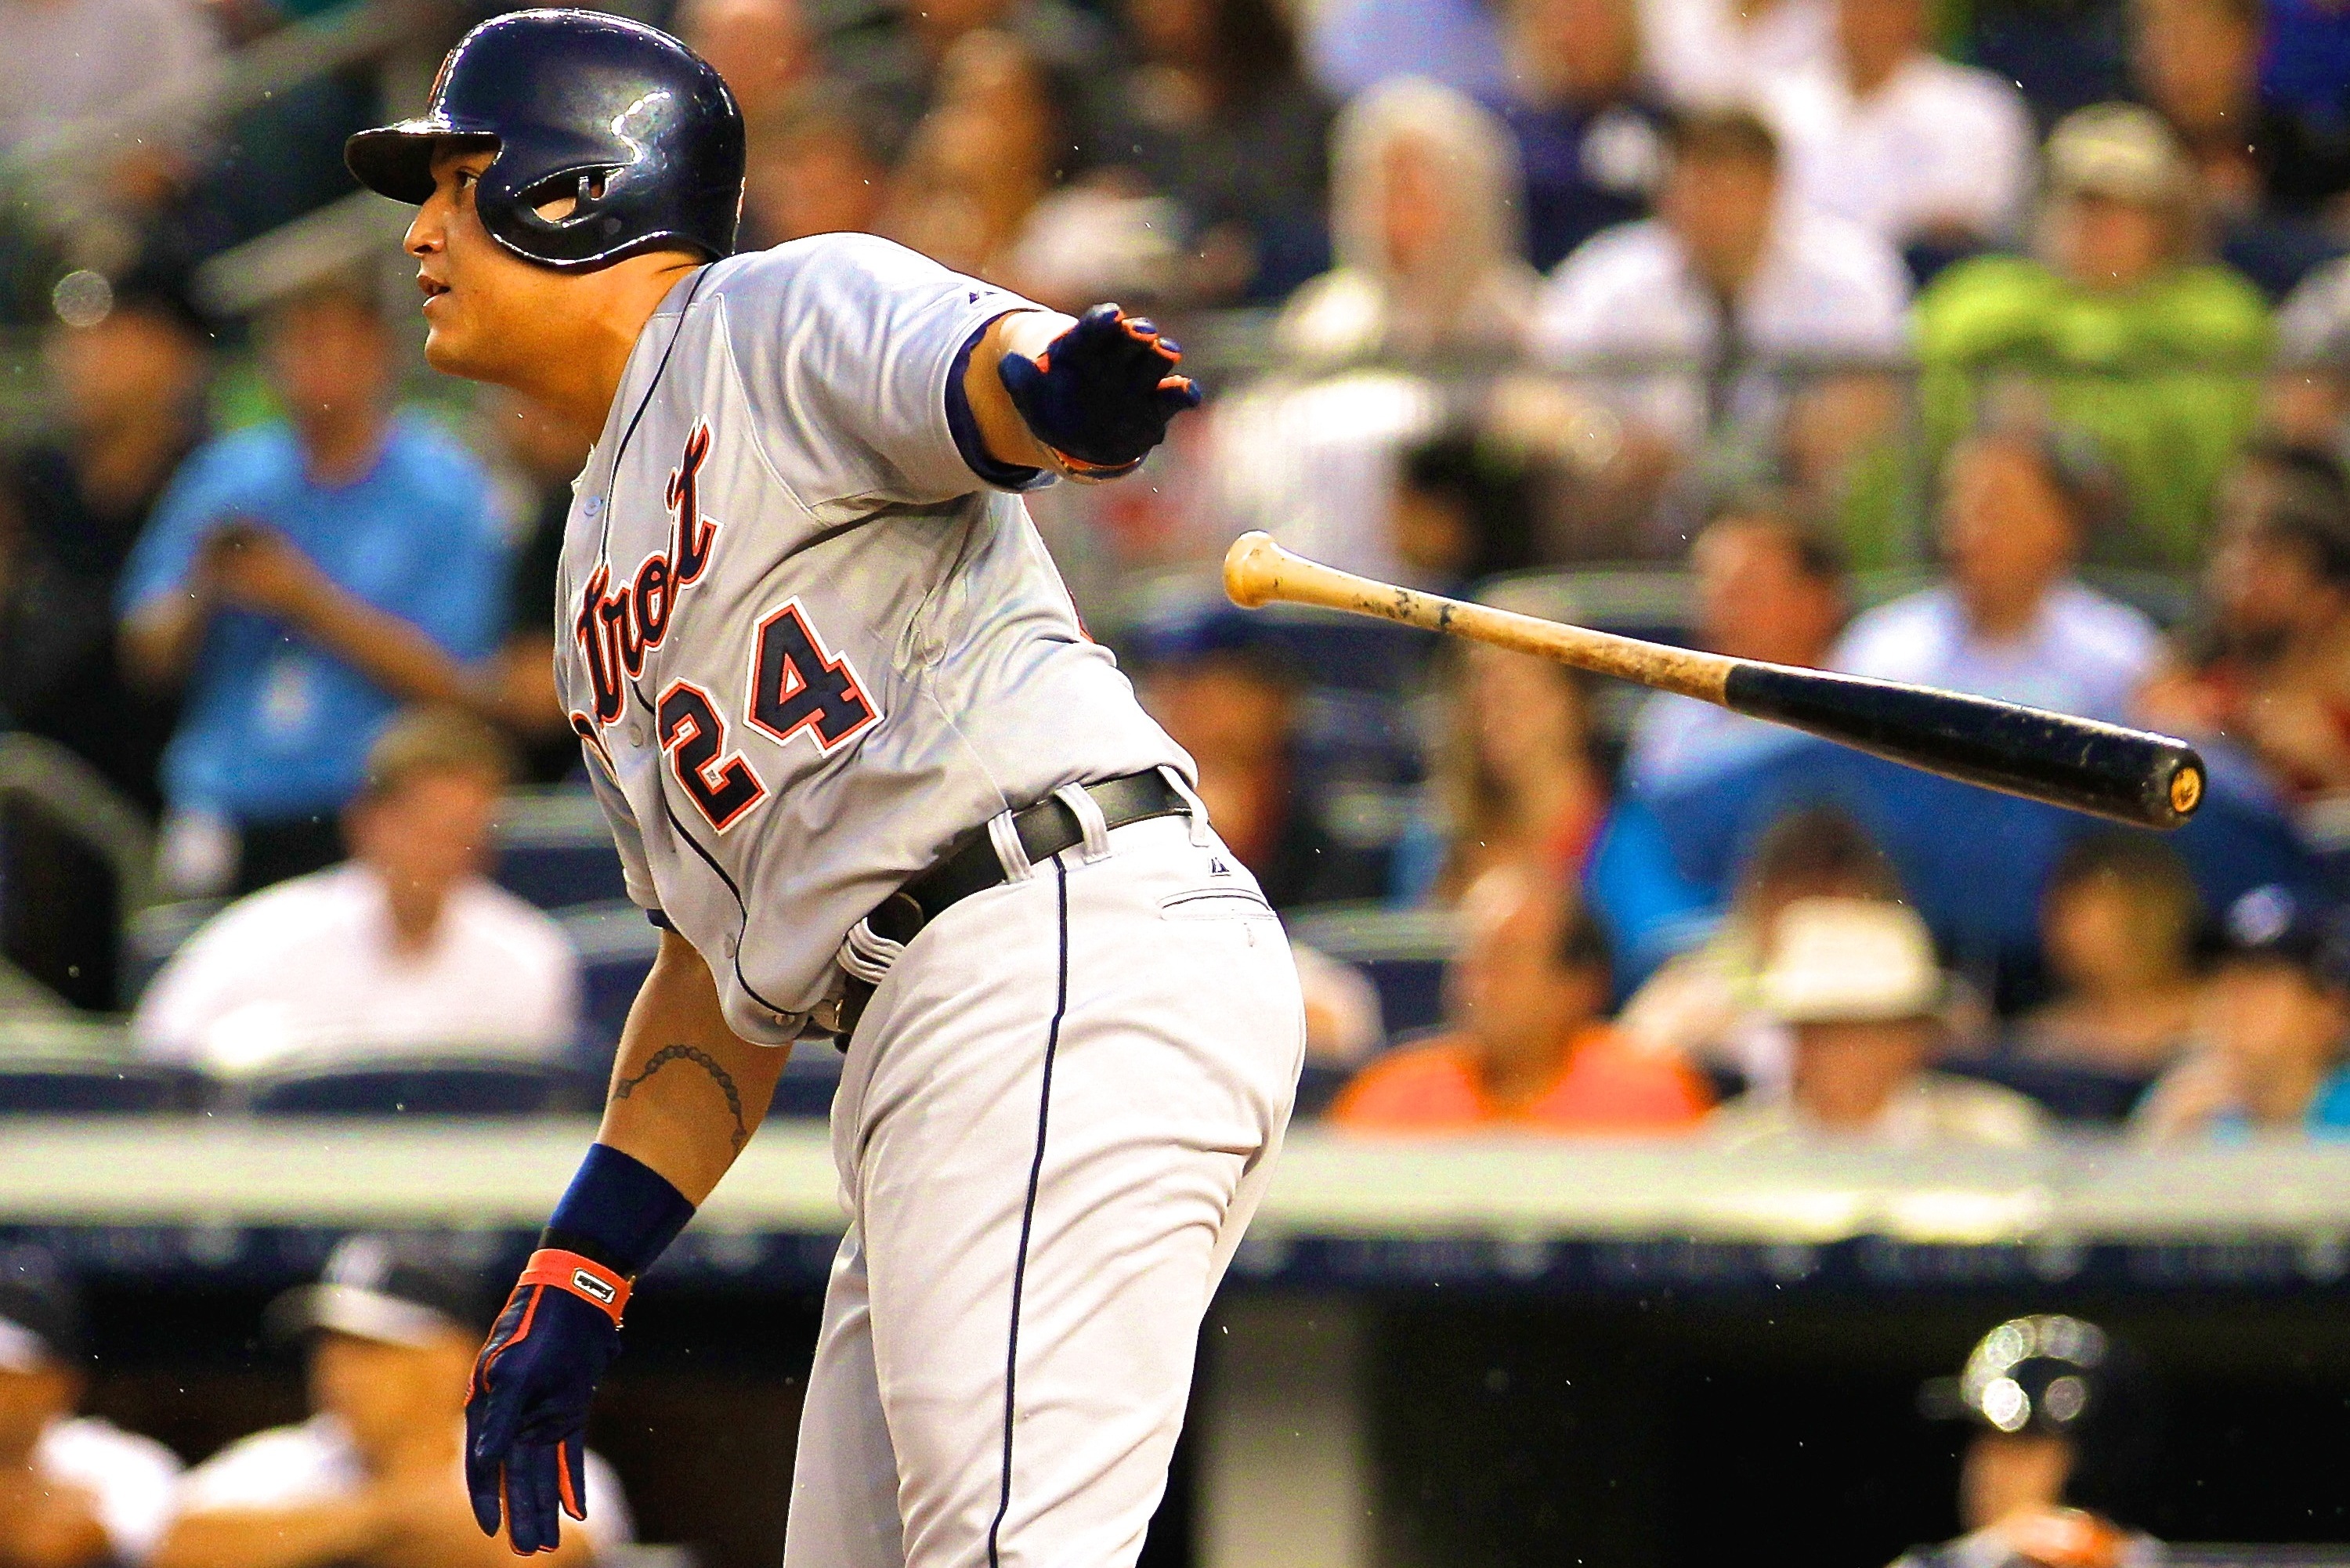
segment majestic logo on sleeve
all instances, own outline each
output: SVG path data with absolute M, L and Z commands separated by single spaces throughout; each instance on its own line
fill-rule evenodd
M 663 643 L 681 591 L 701 577 L 708 563 L 719 524 L 701 514 L 698 476 L 710 452 L 711 438 L 707 424 L 695 424 L 667 484 L 666 502 L 673 520 L 669 549 L 646 556 L 629 579 L 615 589 L 609 564 L 599 564 L 585 586 L 579 614 L 573 626 L 589 673 L 596 722 L 600 726 L 616 722 L 625 707 L 624 680 L 641 674 L 646 653 Z

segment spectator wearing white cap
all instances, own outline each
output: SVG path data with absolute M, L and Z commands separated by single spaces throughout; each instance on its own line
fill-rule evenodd
M 107 1563 L 130 1568 L 146 1563 L 169 1519 L 180 1462 L 163 1445 L 75 1411 L 83 1388 L 83 1325 L 77 1293 L 43 1256 L 13 1254 L 0 1265 L 0 1563 L 14 1568 L 74 1568 Z
M 1754 1090 L 1718 1110 L 1711 1125 L 1720 1135 L 1742 1145 L 1830 1138 L 1893 1146 L 1955 1143 L 2018 1147 L 2039 1137 L 2044 1118 L 2033 1103 L 2008 1089 L 1931 1072 L 1928 1067 L 1944 1033 L 1941 1013 L 1948 989 L 1923 921 L 1906 907 L 1872 900 L 1824 897 L 1798 901 L 1781 911 L 1757 990 L 1763 1010 L 1794 1033 L 1794 1069 L 1785 1093 Z
M 515 1560 L 505 1536 L 486 1537 L 475 1522 L 463 1478 L 463 1410 L 473 1361 L 491 1316 L 471 1274 L 404 1251 L 393 1239 L 362 1234 L 338 1246 L 319 1283 L 293 1290 L 271 1305 L 266 1322 L 273 1332 L 307 1336 L 311 1418 L 242 1438 L 188 1473 L 182 1487 L 180 1514 L 152 1557 L 155 1568 L 318 1568 L 348 1562 L 397 1563 L 404 1568 L 504 1568 Z M 631 1538 L 626 1501 L 609 1467 L 592 1451 L 586 1455 L 586 1521 L 545 1559 L 552 1568 L 572 1568 Z

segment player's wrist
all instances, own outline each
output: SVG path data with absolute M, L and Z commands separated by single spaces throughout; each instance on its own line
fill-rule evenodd
M 695 1208 L 673 1184 L 641 1161 L 608 1145 L 597 1142 L 590 1148 L 540 1237 L 539 1251 L 570 1254 L 629 1282 L 651 1265 L 691 1218 Z

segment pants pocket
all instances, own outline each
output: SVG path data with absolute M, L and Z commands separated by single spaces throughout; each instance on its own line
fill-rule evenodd
M 1274 913 L 1261 895 L 1243 887 L 1220 887 L 1185 890 L 1159 899 L 1162 919 L 1187 920 L 1257 919 L 1274 919 Z

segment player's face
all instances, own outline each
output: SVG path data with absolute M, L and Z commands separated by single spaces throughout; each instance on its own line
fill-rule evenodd
M 499 245 L 483 226 L 474 206 L 475 185 L 497 156 L 494 151 L 452 143 L 435 154 L 432 168 L 434 189 L 409 227 L 405 249 L 419 261 L 418 280 L 427 329 L 425 358 L 434 369 L 475 379 L 511 384 L 528 373 L 543 337 L 537 327 L 561 318 L 563 275 L 523 260 Z
M 397 1452 L 420 1431 L 444 1429 L 462 1410 L 473 1346 L 469 1337 L 452 1332 L 421 1346 L 389 1344 L 337 1333 L 320 1334 L 312 1348 L 308 1370 L 313 1408 L 340 1418 L 364 1454 L 378 1456 Z

